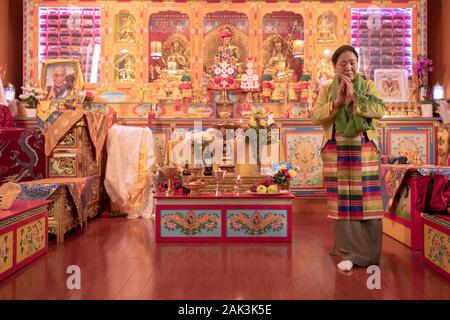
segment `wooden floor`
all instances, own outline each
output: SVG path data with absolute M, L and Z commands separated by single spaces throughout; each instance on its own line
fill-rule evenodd
M 67 236 L 64 244 L 50 243 L 48 253 L 0 283 L 0 300 L 5 299 L 450 299 L 450 283 L 422 263 L 420 252 L 415 252 L 391 238 L 384 236 L 381 263 L 381 290 L 369 290 L 366 285 L 368 276 L 365 269 L 355 269 L 349 274 L 340 273 L 336 268 L 338 259 L 327 254 L 333 239 L 331 222 L 325 218 L 324 203 L 318 200 L 302 200 L 295 203 L 293 226 L 293 242 L 289 244 L 157 244 L 154 240 L 154 226 L 152 220 L 117 218 L 95 218 L 89 222 L 87 230 L 77 230 Z M 67 277 L 66 270 L 69 265 L 78 265 L 81 269 L 81 290 L 69 290 L 66 286 Z

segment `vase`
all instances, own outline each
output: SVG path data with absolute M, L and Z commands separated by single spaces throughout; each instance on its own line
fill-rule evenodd
M 422 117 L 426 117 L 430 118 L 433 117 L 433 108 L 432 104 L 421 104 L 421 113 Z
M 25 108 L 26 117 L 29 118 L 36 118 L 37 110 L 36 108 Z
M 212 176 L 212 167 L 205 167 L 204 174 L 204 176 Z

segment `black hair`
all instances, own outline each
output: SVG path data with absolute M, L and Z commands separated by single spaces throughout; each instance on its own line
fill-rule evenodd
M 343 53 L 348 51 L 353 52 L 356 57 L 358 62 L 359 58 L 359 56 L 355 48 L 351 46 L 347 45 L 343 45 L 341 46 L 335 50 L 331 59 L 334 66 L 336 66 L 339 56 Z

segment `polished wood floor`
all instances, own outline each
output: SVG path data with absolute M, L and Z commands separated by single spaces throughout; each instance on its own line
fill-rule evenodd
M 336 268 L 338 259 L 327 254 L 333 239 L 331 223 L 325 216 L 325 206 L 321 200 L 300 200 L 295 203 L 293 226 L 293 242 L 289 244 L 157 244 L 154 239 L 154 226 L 152 220 L 116 218 L 96 218 L 90 221 L 86 230 L 76 230 L 67 236 L 63 245 L 50 242 L 49 252 L 0 283 L 0 300 L 5 299 L 450 299 L 450 283 L 422 263 L 421 253 L 413 251 L 388 236 L 384 236 L 381 265 L 381 289 L 368 290 L 366 283 L 369 276 L 364 269 L 355 269 L 349 274 L 340 273 Z M 78 265 L 81 269 L 81 290 L 69 290 L 66 285 L 67 277 L 66 270 L 69 265 Z

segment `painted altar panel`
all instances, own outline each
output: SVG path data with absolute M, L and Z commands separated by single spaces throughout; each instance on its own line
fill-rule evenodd
M 41 251 L 46 247 L 47 235 L 47 218 L 45 216 L 37 220 L 31 222 L 17 229 L 16 234 L 16 263 L 20 263 L 27 258 Z
M 429 123 L 425 122 L 413 123 L 409 122 L 401 123 L 397 122 L 385 123 L 384 132 L 384 143 L 383 154 L 399 156 L 406 156 L 410 162 L 417 164 L 433 164 L 437 163 L 437 127 L 436 129 L 437 122 L 430 121 Z
M 425 214 L 423 218 L 424 226 L 424 245 L 423 256 L 425 264 L 426 264 L 441 274 L 445 279 L 450 280 L 450 222 L 448 217 L 440 215 L 431 216 Z
M 0 274 L 4 273 L 8 270 L 12 268 L 13 264 L 13 255 L 14 251 L 13 242 L 13 231 L 12 231 L 0 234 Z
M 288 220 L 289 218 L 287 210 L 242 210 L 230 209 L 226 211 L 226 229 L 227 237 L 243 237 L 247 236 L 274 237 L 287 237 L 288 233 Z
M 323 139 L 323 130 L 319 127 L 305 127 L 292 128 L 283 128 L 282 133 L 283 144 L 285 149 L 286 159 L 292 166 L 292 168 L 298 170 L 298 175 L 292 179 L 291 190 L 295 191 L 305 189 L 324 189 L 324 180 L 322 166 L 322 161 L 320 153 Z
M 222 234 L 222 225 L 221 210 L 208 210 L 204 209 L 200 210 L 162 210 L 158 213 L 160 216 L 160 233 L 161 237 L 185 237 L 189 236 L 212 237 L 220 237 Z

